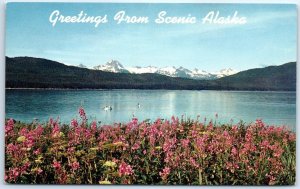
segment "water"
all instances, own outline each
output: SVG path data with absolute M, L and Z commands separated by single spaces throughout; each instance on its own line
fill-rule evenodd
M 149 119 L 153 121 L 158 118 L 165 118 L 170 119 L 173 115 L 181 117 L 183 115 L 186 117 L 194 119 L 200 114 L 200 120 L 204 120 L 205 116 L 208 120 L 215 118 L 216 112 L 218 116 L 217 122 L 226 123 L 231 121 L 236 122 L 242 120 L 246 122 L 252 122 L 259 118 L 268 124 L 281 125 L 286 125 L 294 130 L 296 123 L 296 92 L 266 92 L 232 91 L 196 91 L 174 90 L 23 90 L 19 89 L 17 90 L 6 90 L 6 118 L 13 118 L 25 122 L 32 122 L 34 118 L 38 118 L 40 122 L 48 121 L 50 117 L 55 118 L 59 117 L 61 122 L 66 123 L 70 123 L 71 118 L 78 118 L 78 108 L 82 105 L 86 111 L 89 120 L 94 120 L 101 121 L 101 124 L 110 124 L 116 122 L 128 122 L 134 116 L 141 120 Z M 102 108 L 109 105 L 113 107 L 111 111 L 106 111 Z

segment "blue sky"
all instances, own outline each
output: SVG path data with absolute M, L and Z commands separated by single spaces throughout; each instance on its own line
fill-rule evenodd
M 238 70 L 243 70 L 270 65 L 277 65 L 296 60 L 297 44 L 297 13 L 295 5 L 247 4 L 112 4 L 106 3 L 99 4 L 85 3 L 8 3 L 7 8 L 6 19 L 6 56 L 12 57 L 19 56 L 28 56 L 45 58 L 73 65 L 83 64 L 90 67 L 105 63 L 111 59 L 119 60 L 124 66 L 156 66 L 160 67 L 171 66 L 182 66 L 190 69 L 197 68 L 209 71 L 215 71 L 229 67 Z M 55 10 L 59 10 L 62 15 L 69 16 L 77 16 L 82 10 L 90 16 L 101 16 L 108 14 L 108 23 L 99 25 L 96 29 L 93 24 L 83 23 L 57 23 L 54 28 L 49 21 L 49 16 Z M 243 25 L 202 24 L 201 20 L 209 11 L 219 11 L 221 16 L 233 15 L 236 10 L 239 15 L 247 18 L 247 23 Z M 156 24 L 154 21 L 160 11 L 166 11 L 169 16 L 195 16 L 199 21 L 195 24 Z M 114 15 L 123 9 L 129 16 L 148 16 L 150 21 L 148 24 L 117 24 L 113 19 Z

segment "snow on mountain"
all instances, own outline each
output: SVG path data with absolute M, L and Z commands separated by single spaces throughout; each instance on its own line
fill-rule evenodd
M 120 73 L 128 73 L 128 70 L 124 68 L 122 64 L 116 60 L 111 60 L 104 65 L 95 66 L 94 69 L 96 70 L 100 70 L 109 72 Z
M 135 74 L 150 73 L 155 73 L 172 77 L 177 77 L 193 79 L 215 79 L 231 75 L 236 73 L 238 72 L 230 68 L 226 69 L 223 69 L 217 72 L 210 73 L 206 71 L 197 69 L 197 68 L 193 69 L 192 71 L 183 67 L 176 68 L 175 66 L 170 66 L 161 68 L 153 67 L 155 66 L 140 67 L 138 66 L 125 68 L 121 63 L 116 60 L 112 60 L 103 65 L 95 66 L 94 69 L 96 70 L 100 70 L 109 72 L 120 73 L 131 73 Z
M 200 70 L 196 68 L 193 70 L 192 71 L 188 69 L 181 67 L 177 68 L 173 66 L 171 67 L 167 67 L 158 69 L 158 70 L 156 73 L 173 77 L 178 77 L 194 79 L 215 79 L 231 75 L 232 75 L 238 72 L 230 68 L 226 69 L 223 69 L 217 72 L 211 73 L 208 72 L 203 70 Z
M 192 72 L 192 76 L 191 76 L 192 78 L 203 79 L 214 79 L 215 77 L 213 74 L 209 73 L 206 71 L 197 69 L 196 67 Z
M 230 68 L 227 69 L 222 69 L 219 71 L 211 74 L 213 74 L 217 76 L 215 77 L 219 78 L 235 74 L 238 72 Z
M 206 71 L 197 69 L 196 67 L 192 72 L 194 75 L 208 75 L 210 74 Z
M 169 67 L 164 67 L 157 70 L 159 71 L 155 72 L 162 75 L 164 75 L 172 77 L 176 77 L 176 76 L 175 74 L 177 69 L 175 68 L 177 67 L 171 66 L 167 66 Z
M 137 67 L 128 67 L 127 70 L 131 73 L 137 74 L 148 73 L 156 73 L 158 70 L 158 68 L 153 66 L 143 67 L 135 66 Z
M 176 77 L 188 78 L 192 78 L 194 77 L 192 71 L 189 70 L 185 68 L 181 67 L 180 67 L 176 69 L 175 76 Z

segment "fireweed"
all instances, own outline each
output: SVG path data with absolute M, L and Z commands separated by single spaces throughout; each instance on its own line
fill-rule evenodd
M 146 122 L 139 122 L 135 117 L 130 123 L 100 126 L 95 122 L 88 123 L 84 109 L 79 109 L 80 120 L 73 119 L 69 125 L 60 125 L 58 120 L 50 119 L 48 123 L 41 125 L 36 123 L 28 124 L 23 124 L 10 119 L 6 121 L 5 130 L 5 181 L 9 183 L 56 184 L 174 184 L 201 185 L 291 185 L 295 184 L 296 154 L 296 134 L 283 127 L 268 126 L 260 120 L 248 125 L 241 123 L 235 125 L 231 124 L 218 124 L 214 122 L 200 122 L 199 117 L 195 120 L 172 118 L 168 120 L 158 119 L 152 123 Z

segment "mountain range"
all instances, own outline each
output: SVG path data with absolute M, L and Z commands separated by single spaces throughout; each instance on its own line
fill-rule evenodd
M 92 69 L 116 73 L 128 73 L 135 74 L 154 73 L 172 77 L 189 78 L 189 79 L 208 80 L 216 79 L 227 76 L 237 73 L 238 72 L 230 68 L 227 69 L 223 69 L 219 71 L 214 73 L 210 73 L 206 71 L 195 68 L 195 69 L 191 70 L 181 67 L 176 68 L 175 66 L 171 66 L 160 68 L 153 66 L 141 67 L 137 66 L 133 67 L 124 67 L 119 61 L 115 60 L 110 60 L 110 61 L 103 65 L 96 66 Z
M 161 89 L 184 90 L 253 90 L 266 91 L 296 91 L 296 62 L 291 62 L 277 66 L 270 66 L 263 68 L 256 68 L 239 72 L 235 74 L 216 79 L 206 80 L 193 79 L 178 77 L 172 77 L 155 73 L 143 73 L 139 74 L 125 73 L 120 73 L 116 70 L 117 73 L 77 67 L 78 66 L 68 66 L 62 63 L 42 58 L 26 57 L 13 57 L 15 58 L 6 57 L 6 88 L 61 88 L 84 89 Z M 121 69 L 122 67 L 117 68 Z

